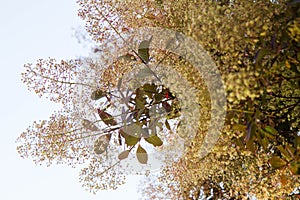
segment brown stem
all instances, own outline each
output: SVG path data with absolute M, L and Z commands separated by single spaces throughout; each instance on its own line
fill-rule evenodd
M 40 74 L 35 72 L 36 71 L 31 70 L 30 72 L 34 73 L 36 75 L 41 77 L 42 78 L 50 80 L 54 82 L 65 84 L 70 85 L 79 85 L 86 86 L 94 88 L 95 87 L 88 84 L 82 83 L 71 82 L 58 80 L 47 76 L 44 76 Z
M 110 170 L 122 161 L 120 160 L 118 161 L 112 165 L 110 166 L 102 172 L 98 175 L 100 176 L 103 175 L 105 173 Z M 130 147 L 129 152 L 133 149 L 136 145 L 134 145 Z

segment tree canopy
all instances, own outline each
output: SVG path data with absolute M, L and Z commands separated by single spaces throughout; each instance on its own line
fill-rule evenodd
M 197 199 L 201 198 L 226 199 L 245 199 L 253 197 L 264 199 L 299 198 L 300 176 L 300 52 L 300 3 L 296 0 L 259 1 L 211 0 L 181 0 L 175 1 L 153 0 L 136 1 L 128 0 L 103 1 L 91 0 L 77 0 L 80 7 L 78 14 L 86 23 L 86 29 L 96 45 L 90 57 L 58 62 L 54 59 L 40 59 L 34 64 L 26 64 L 22 79 L 25 84 L 38 95 L 63 104 L 63 110 L 53 114 L 50 119 L 35 122 L 19 136 L 17 151 L 23 157 L 30 157 L 38 164 L 64 163 L 74 166 L 87 163 L 79 175 L 84 187 L 95 193 L 100 189 L 116 188 L 124 182 L 127 174 L 145 172 L 147 176 L 140 191 L 144 199 Z M 215 64 L 226 92 L 225 107 L 214 107 L 224 99 L 213 101 L 212 92 L 205 79 L 210 73 L 203 72 L 202 76 L 188 56 L 178 55 L 171 51 L 184 43 L 182 36 L 189 37 L 201 45 Z M 164 49 L 160 48 L 160 43 L 151 32 L 142 37 L 131 33 L 142 27 L 151 27 L 173 30 L 179 33 L 172 36 Z M 225 123 L 218 137 L 210 138 L 212 148 L 203 156 L 198 156 L 206 142 L 206 136 L 213 121 L 216 125 L 221 122 L 213 115 L 222 109 L 226 110 Z M 150 174 L 152 161 L 156 154 L 164 155 L 164 164 L 160 166 L 160 173 Z

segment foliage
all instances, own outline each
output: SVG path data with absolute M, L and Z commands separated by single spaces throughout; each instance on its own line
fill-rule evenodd
M 129 158 L 132 151 L 136 150 L 136 159 L 143 165 L 148 164 L 148 150 L 141 141 L 151 144 L 156 149 L 163 147 L 176 137 L 174 133 L 181 127 L 180 122 L 184 110 L 179 101 L 179 95 L 173 88 L 181 88 L 176 83 L 180 78 L 169 75 L 163 85 L 145 83 L 131 91 L 127 87 L 124 75 L 137 65 L 144 66 L 134 74 L 145 78 L 151 75 L 159 79 L 155 72 L 148 66 L 150 62 L 171 66 L 196 89 L 196 98 L 191 99 L 192 93 L 186 90 L 184 95 L 202 107 L 199 120 L 194 122 L 196 137 L 191 141 L 186 142 L 186 152 L 176 161 L 169 162 L 160 173 L 144 179 L 146 186 L 140 190 L 148 199 L 164 198 L 173 199 L 197 199 L 210 196 L 217 199 L 242 199 L 254 196 L 260 199 L 269 199 L 296 198 L 297 194 L 294 190 L 299 187 L 300 161 L 300 138 L 299 134 L 300 112 L 300 56 L 299 51 L 300 25 L 300 1 L 279 1 L 189 0 L 168 1 L 158 0 L 146 0 L 142 1 L 122 0 L 109 1 L 77 0 L 80 6 L 79 15 L 86 23 L 87 30 L 93 39 L 104 49 L 102 53 L 96 52 L 90 58 L 57 62 L 53 59 L 38 60 L 35 66 L 31 64 L 24 65 L 26 70 L 22 77 L 25 84 L 39 95 L 48 97 L 51 101 L 63 103 L 65 110 L 55 114 L 47 121 L 36 122 L 20 135 L 18 151 L 22 157 L 32 157 L 36 163 L 68 163 L 73 165 L 88 162 L 89 166 L 81 170 L 80 179 L 84 186 L 93 192 L 103 189 L 115 188 L 124 182 L 126 171 L 120 163 Z M 208 51 L 218 67 L 226 84 L 227 100 L 227 109 L 226 124 L 216 146 L 206 157 L 199 159 L 198 154 L 207 130 L 211 112 L 209 94 L 202 78 L 191 64 L 183 58 L 159 49 L 151 49 L 152 37 L 139 43 L 137 48 L 120 55 L 113 51 L 117 45 L 116 40 L 122 34 L 141 26 L 170 28 L 191 37 L 198 42 Z M 96 117 L 92 119 L 74 107 L 72 103 L 85 102 L 93 101 L 93 106 L 86 108 Z M 162 109 L 166 111 L 166 115 L 153 117 L 150 113 L 154 107 L 156 112 Z M 107 55 L 114 55 L 117 59 L 110 63 Z M 178 132 L 181 138 L 186 138 L 189 133 Z M 83 94 L 78 93 L 78 87 L 83 87 Z M 88 80 L 83 74 L 92 74 Z M 116 158 L 109 161 L 108 156 Z M 122 108 L 120 112 L 116 112 L 117 108 Z M 176 123 L 168 123 L 173 119 Z

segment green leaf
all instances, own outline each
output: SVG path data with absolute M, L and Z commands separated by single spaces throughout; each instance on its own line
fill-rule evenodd
M 275 136 L 266 131 L 262 130 L 264 129 L 259 128 L 258 130 L 263 136 L 268 138 L 272 140 L 275 139 Z
M 118 155 L 118 159 L 121 160 L 126 159 L 128 156 L 130 151 L 128 150 L 126 150 L 122 152 Z
M 294 158 L 295 156 L 296 149 L 290 145 L 286 145 L 285 148 L 286 150 L 289 154 L 291 158 Z
M 92 100 L 97 100 L 103 97 L 105 97 L 105 95 L 106 93 L 99 89 L 95 90 L 97 91 L 92 92 L 91 97 Z
M 145 149 L 143 148 L 139 145 L 137 149 L 136 154 L 138 161 L 142 164 L 147 164 L 148 159 L 148 155 Z
M 127 144 L 129 146 L 133 146 L 137 144 L 140 140 L 141 139 L 136 137 L 129 135 L 126 137 L 125 138 L 125 144 Z
M 277 148 L 280 152 L 283 157 L 289 161 L 292 159 L 292 158 L 286 149 L 281 145 L 279 146 L 277 146 Z
M 99 155 L 100 154 L 101 154 L 106 151 L 109 144 L 109 142 L 111 138 L 111 134 L 107 134 L 109 135 L 103 135 L 98 138 L 94 143 L 94 152 Z
M 145 40 L 140 43 L 138 49 L 138 53 L 139 57 L 143 60 L 144 63 L 148 63 L 149 61 L 149 56 L 150 58 L 149 51 L 149 47 L 152 39 L 152 35 L 151 38 L 149 40 Z
M 269 161 L 269 162 L 273 168 L 277 169 L 281 168 L 287 164 L 287 162 L 279 157 L 277 156 L 273 156 Z
M 278 133 L 278 131 L 272 127 L 270 126 L 266 126 L 264 129 L 265 131 L 274 135 L 277 135 Z
M 83 127 L 89 130 L 94 131 L 99 131 L 99 128 L 98 127 L 94 125 L 95 124 L 90 121 L 86 119 L 83 119 L 83 124 L 82 122 Z
M 156 103 L 157 102 L 161 102 L 164 97 L 164 95 L 160 93 L 155 93 L 154 98 Z
M 100 109 L 98 109 L 98 113 L 102 121 L 107 125 L 113 125 L 111 126 L 117 125 L 117 123 L 113 117 L 108 113 Z
M 169 124 L 168 120 L 165 120 L 165 125 L 168 130 L 171 130 L 170 124 Z
M 141 138 L 139 132 L 139 135 L 137 135 L 137 134 L 133 132 L 135 131 L 130 132 L 130 127 L 132 126 L 127 126 L 125 130 L 120 129 L 119 132 L 121 135 L 125 140 L 125 144 L 127 144 L 129 146 L 133 146 L 139 142 Z
M 263 138 L 261 141 L 261 144 L 266 151 L 269 144 L 270 144 L 269 140 L 267 138 Z
M 234 124 L 232 128 L 234 129 L 232 130 L 235 130 L 242 131 L 242 132 L 246 130 L 246 125 L 238 124 Z
M 291 172 L 295 175 L 300 175 L 300 161 L 298 160 L 296 160 L 294 161 L 289 164 L 289 168 Z
M 143 88 L 145 93 L 148 97 L 152 99 L 153 96 L 156 92 L 157 87 L 156 85 L 152 83 L 153 84 L 148 84 L 148 83 L 144 85 Z
M 156 148 L 156 146 L 160 146 L 164 143 L 163 142 L 157 135 L 153 135 L 147 138 L 144 138 L 147 142 L 155 146 Z
M 157 86 L 156 85 L 152 83 L 152 84 L 147 83 L 145 84 L 144 84 L 143 88 L 145 92 L 155 93 L 157 88 Z
M 294 142 L 295 146 L 299 148 L 300 146 L 300 136 L 296 136 L 294 140 Z
M 136 109 L 140 110 L 138 109 L 144 109 L 147 102 L 146 103 L 146 99 L 142 98 L 140 98 L 136 97 L 135 99 Z

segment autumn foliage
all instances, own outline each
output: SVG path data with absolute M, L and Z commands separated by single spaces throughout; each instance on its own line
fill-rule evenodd
M 56 163 L 76 166 L 84 163 L 88 165 L 80 171 L 80 180 L 85 188 L 93 193 L 103 189 L 116 188 L 125 181 L 125 177 L 133 171 L 121 164 L 132 157 L 142 166 L 148 166 L 152 150 L 171 152 L 177 150 L 176 141 L 183 139 L 184 153 L 177 159 L 168 158 L 158 173 L 149 175 L 148 171 L 140 189 L 143 199 L 195 199 L 212 197 L 214 199 L 245 199 L 253 197 L 260 199 L 274 199 L 295 198 L 299 195 L 300 179 L 300 136 L 299 132 L 300 116 L 300 3 L 296 0 L 259 1 L 211 0 L 181 0 L 175 1 L 153 0 L 136 1 L 130 0 L 77 0 L 80 7 L 78 14 L 86 23 L 86 29 L 98 48 L 89 57 L 58 62 L 54 59 L 40 59 L 34 64 L 26 64 L 22 79 L 27 86 L 38 95 L 63 104 L 63 110 L 55 113 L 49 119 L 34 123 L 19 136 L 17 149 L 21 157 L 30 157 L 38 164 L 48 164 Z M 140 41 L 137 46 L 121 54 L 115 51 L 126 33 L 141 27 L 157 27 L 175 30 L 192 38 L 202 46 L 212 58 L 221 74 L 226 88 L 226 121 L 220 137 L 212 150 L 204 157 L 198 157 L 212 116 L 210 95 L 202 76 L 197 71 L 184 57 L 156 48 L 150 32 L 148 39 Z M 184 119 L 188 116 L 185 112 L 185 101 L 189 105 L 195 104 L 201 106 L 201 111 L 190 114 L 197 116 L 197 121 L 190 121 L 195 137 L 189 139 Z M 165 70 L 159 66 L 170 66 L 174 72 L 181 74 L 180 78 L 166 72 L 164 77 L 156 73 Z M 182 80 L 186 80 L 193 90 L 186 90 L 182 95 L 186 97 L 184 102 L 178 91 L 182 86 Z M 143 81 L 150 77 L 157 82 L 146 83 L 132 77 L 142 77 Z M 140 81 L 138 86 L 132 88 L 133 80 Z M 155 69 L 150 67 L 153 62 Z

